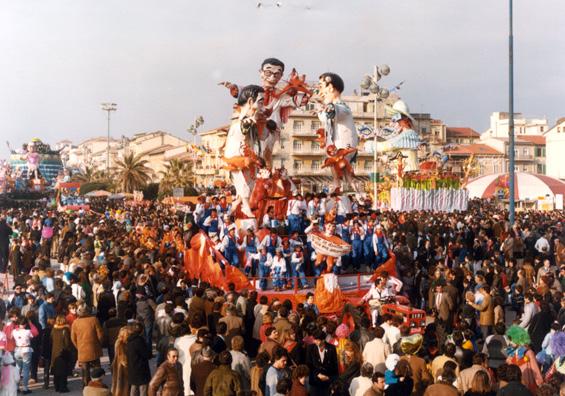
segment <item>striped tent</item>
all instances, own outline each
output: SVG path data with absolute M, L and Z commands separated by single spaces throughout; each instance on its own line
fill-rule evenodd
M 516 200 L 522 201 L 529 200 L 536 200 L 544 196 L 555 197 L 556 193 L 565 195 L 565 182 L 558 179 L 543 175 L 520 172 L 515 172 L 515 182 Z M 507 199 L 508 185 L 508 175 L 504 173 L 497 173 L 479 177 L 472 180 L 466 186 L 469 192 L 469 198 L 488 198 L 495 197 L 504 194 Z

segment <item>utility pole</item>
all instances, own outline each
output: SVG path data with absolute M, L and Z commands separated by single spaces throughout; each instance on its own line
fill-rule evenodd
M 514 122 L 514 75 L 513 42 L 513 0 L 509 0 L 509 132 L 508 156 L 509 160 L 509 221 L 512 226 L 515 221 L 515 145 Z
M 113 111 L 117 111 L 117 103 L 112 103 L 106 102 L 101 104 L 102 108 L 102 110 L 107 112 L 107 133 L 106 164 L 106 177 L 109 178 L 110 172 L 109 174 L 110 162 L 110 122 L 111 118 L 110 113 Z

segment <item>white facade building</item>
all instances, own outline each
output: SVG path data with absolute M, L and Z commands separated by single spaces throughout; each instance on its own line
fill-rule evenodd
M 516 136 L 525 135 L 542 135 L 548 131 L 548 122 L 546 118 L 536 119 L 527 119 L 520 113 L 514 113 L 514 128 Z M 508 138 L 509 126 L 509 113 L 505 112 L 493 112 L 490 117 L 490 127 L 481 135 L 481 139 L 500 138 Z
M 139 133 L 130 138 L 124 136 L 120 139 L 110 139 L 110 169 L 114 166 L 117 160 L 123 158 L 125 154 L 132 153 L 139 155 L 148 162 L 147 166 L 151 168 L 153 172 L 152 178 L 155 182 L 161 177 L 160 172 L 164 170 L 165 166 L 168 161 L 164 154 L 168 150 L 187 145 L 187 141 L 177 137 L 167 132 L 159 131 L 154 132 Z M 107 158 L 107 137 L 97 137 L 86 140 L 75 146 L 70 141 L 63 141 L 58 143 L 58 147 L 62 149 L 61 154 L 65 167 L 70 168 L 80 168 L 91 167 L 97 170 L 105 170 Z
M 565 180 L 565 117 L 558 120 L 555 126 L 550 129 L 545 135 L 546 141 L 546 175 Z

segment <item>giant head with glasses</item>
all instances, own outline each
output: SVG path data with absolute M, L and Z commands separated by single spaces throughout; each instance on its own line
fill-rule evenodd
M 260 77 L 264 88 L 275 88 L 278 83 L 283 75 L 285 66 L 283 62 L 276 58 L 266 58 L 262 63 L 260 73 Z

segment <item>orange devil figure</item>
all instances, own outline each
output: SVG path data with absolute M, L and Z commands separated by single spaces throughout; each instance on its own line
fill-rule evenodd
M 352 178 L 354 175 L 354 171 L 347 157 L 349 154 L 356 153 L 358 149 L 350 147 L 348 148 L 337 149 L 335 145 L 332 144 L 327 147 L 326 152 L 328 156 L 325 160 L 322 168 L 328 167 L 332 167 L 336 176 L 337 176 L 340 181 L 346 179 Z

